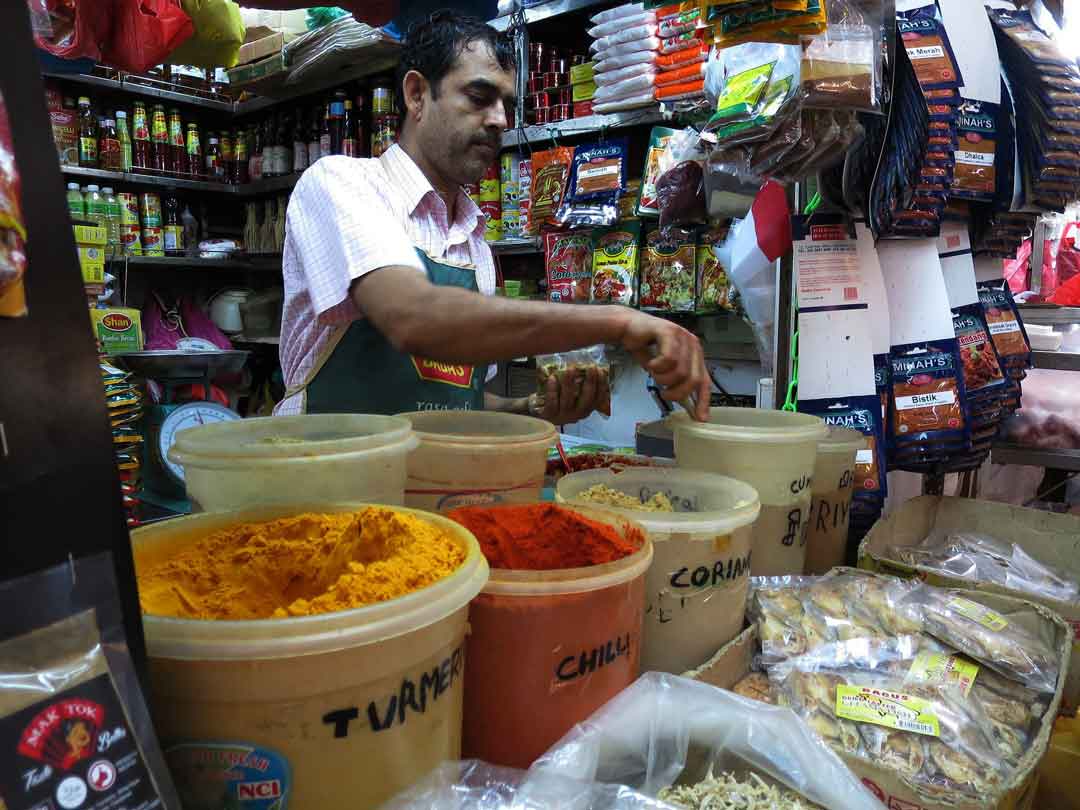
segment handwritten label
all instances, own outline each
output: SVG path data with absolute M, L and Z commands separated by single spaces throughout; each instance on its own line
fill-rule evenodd
M 974 621 L 995 632 L 999 632 L 1005 629 L 1009 623 L 1003 616 L 983 605 L 960 597 L 952 597 L 947 604 L 951 610 Z
M 838 717 L 859 722 L 865 722 L 905 731 L 936 737 L 940 736 L 939 720 L 931 710 L 932 705 L 929 701 L 909 695 L 871 687 L 842 684 L 837 686 L 837 692 L 835 713 Z
M 625 633 L 598 646 L 561 659 L 555 671 L 556 679 L 561 682 L 568 682 L 591 674 L 599 669 L 612 664 L 620 658 L 629 658 L 631 645 L 631 634 Z
M 916 656 L 908 673 L 907 680 L 931 684 L 954 684 L 960 687 L 966 697 L 971 689 L 980 667 L 973 662 L 955 655 L 932 652 L 921 652 Z
M 750 567 L 750 552 L 743 558 L 730 558 L 718 560 L 711 566 L 701 565 L 691 568 L 687 566 L 682 566 L 672 573 L 670 580 L 671 588 L 680 589 L 715 587 L 724 582 L 740 578 L 748 574 Z

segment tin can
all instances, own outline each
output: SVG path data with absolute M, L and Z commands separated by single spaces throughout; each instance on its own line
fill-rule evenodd
M 566 58 L 552 58 L 549 62 L 549 71 L 559 73 L 568 73 L 569 67 Z
M 183 227 L 179 225 L 166 225 L 163 229 L 163 247 L 166 253 L 178 253 L 184 251 Z
M 140 229 L 138 224 L 125 224 L 120 226 L 119 238 L 123 254 L 129 256 L 142 256 L 141 234 Z
M 533 42 L 529 44 L 529 67 L 530 71 L 535 71 L 540 70 L 540 66 L 545 60 L 545 56 L 548 49 L 543 43 Z
M 573 105 L 573 117 L 576 118 L 591 116 L 593 113 L 593 103 L 592 99 L 587 101 L 575 102 Z
M 536 78 L 529 78 L 527 81 L 527 96 L 531 96 L 542 91 L 543 89 L 543 77 L 541 73 L 540 76 Z
M 518 204 L 521 231 L 523 235 L 528 231 L 529 212 L 531 208 L 532 177 L 532 161 L 530 157 L 521 157 L 518 162 L 519 205 Z
M 133 193 L 118 193 L 116 196 L 120 206 L 120 225 L 132 225 L 139 226 L 139 203 L 138 196 Z
M 572 117 L 572 104 L 558 104 L 551 107 L 551 113 L 550 122 L 558 122 L 566 120 Z
M 567 83 L 563 75 L 556 72 L 548 72 L 544 74 L 543 85 L 544 90 L 552 90 L 556 89 L 562 85 Z
M 164 246 L 162 229 L 160 226 L 154 227 L 143 226 L 142 231 L 142 241 L 143 255 L 150 256 L 164 256 Z
M 478 202 L 480 191 L 479 184 L 474 183 L 464 184 L 463 189 L 468 197 L 474 202 Z
M 502 235 L 501 206 L 500 202 L 497 198 L 496 200 L 482 200 L 479 204 L 481 211 L 487 218 L 485 228 L 485 239 L 488 241 L 498 241 Z
M 501 156 L 500 165 L 500 174 L 502 209 L 505 218 L 506 213 L 518 211 L 519 193 L 519 156 L 514 152 L 506 152 Z
M 552 100 L 549 106 L 557 105 L 569 105 L 573 103 L 572 93 L 573 91 L 571 86 L 565 86 L 555 92 L 556 98 Z
M 494 163 L 487 167 L 484 175 L 481 179 L 479 185 L 479 199 L 481 204 L 493 201 L 499 203 L 501 199 L 500 184 L 500 175 L 501 169 L 499 163 Z M 501 203 L 498 207 L 501 209 Z
M 540 92 L 527 95 L 527 105 L 526 109 L 534 109 L 551 106 L 552 102 L 549 93 L 545 92 Z
M 388 87 L 374 87 L 372 94 L 372 114 L 376 116 L 383 115 L 390 115 L 394 113 L 394 102 L 392 90 Z
M 534 111 L 534 124 L 546 124 L 551 122 L 551 112 L 552 108 L 548 107 L 539 108 Z
M 160 228 L 162 222 L 160 197 L 156 194 L 147 192 L 139 195 L 139 211 L 141 224 L 144 228 L 148 227 L 153 228 Z
M 501 213 L 502 234 L 503 238 L 520 238 L 523 234 L 521 216 L 519 210 L 508 210 L 504 208 Z

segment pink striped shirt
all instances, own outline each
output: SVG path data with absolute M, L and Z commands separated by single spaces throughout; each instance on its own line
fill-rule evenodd
M 493 256 L 484 238 L 485 217 L 462 190 L 457 197 L 454 222 L 449 222 L 445 202 L 405 151 L 396 144 L 376 160 L 327 155 L 304 172 L 288 203 L 283 261 L 285 295 L 281 329 L 280 360 L 286 388 L 300 385 L 335 332 L 361 316 L 349 294 L 350 283 L 368 273 L 389 266 L 408 266 L 424 270 L 416 248 L 436 259 L 475 266 L 479 292 L 490 295 L 495 291 L 496 274 Z M 283 399 L 275 408 L 276 415 L 300 413 L 302 399 L 297 395 Z M 370 385 L 373 381 L 357 380 L 356 385 Z

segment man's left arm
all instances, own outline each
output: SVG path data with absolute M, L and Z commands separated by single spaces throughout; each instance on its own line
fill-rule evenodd
M 544 419 L 558 425 L 570 424 L 585 418 L 594 411 L 599 396 L 604 393 L 600 391 L 600 375 L 595 367 L 586 369 L 585 380 L 579 385 L 580 378 L 570 373 L 549 376 L 542 398 L 537 392 L 521 398 L 506 398 L 485 391 L 485 409 L 533 416 Z

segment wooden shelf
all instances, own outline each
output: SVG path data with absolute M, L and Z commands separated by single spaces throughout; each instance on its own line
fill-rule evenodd
M 277 255 L 241 255 L 236 257 L 220 258 L 191 257 L 183 256 L 118 256 L 107 260 L 111 264 L 125 264 L 129 267 L 142 268 L 185 268 L 207 270 L 264 271 L 281 271 L 281 257 Z

